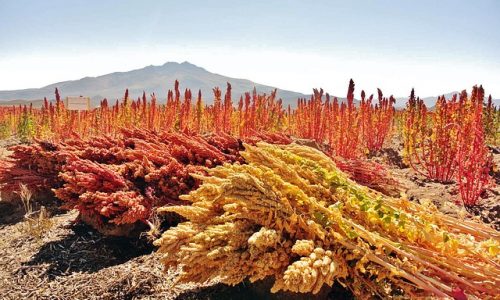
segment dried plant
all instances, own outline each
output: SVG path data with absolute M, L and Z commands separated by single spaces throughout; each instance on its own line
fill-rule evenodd
M 25 212 L 25 220 L 22 229 L 25 233 L 32 237 L 39 239 L 52 227 L 53 221 L 51 220 L 45 207 L 41 206 L 39 210 L 34 211 L 32 193 L 26 185 L 20 184 L 19 194 L 23 208 Z
M 277 146 L 261 143 L 255 146 L 246 145 L 242 155 L 249 165 L 227 164 L 206 171 L 211 176 L 193 175 L 204 182 L 198 189 L 180 198 L 191 203 L 191 206 L 170 206 L 159 209 L 160 212 L 176 212 L 188 220 L 168 230 L 155 242 L 163 256 L 165 266 L 179 266 L 183 269 L 178 278 L 180 282 L 203 282 L 216 278 L 227 284 L 236 284 L 247 278 L 253 281 L 269 276 L 275 277 L 275 284 L 271 291 L 286 290 L 297 292 L 318 292 L 323 285 L 331 286 L 335 280 L 352 290 L 357 297 L 366 298 L 376 295 L 382 298 L 401 295 L 408 297 L 451 297 L 462 294 L 481 298 L 495 297 L 500 280 L 499 233 L 486 226 L 457 219 L 441 214 L 434 206 L 424 206 L 401 199 L 390 198 L 355 183 L 335 167 L 334 163 L 321 152 L 308 147 L 295 145 Z
M 25 214 L 25 216 L 30 216 L 33 212 L 32 193 L 31 191 L 26 184 L 20 183 L 19 186 L 19 192 L 18 192 Z

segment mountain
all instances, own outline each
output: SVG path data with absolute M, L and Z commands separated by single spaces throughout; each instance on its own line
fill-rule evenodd
M 190 88 L 195 96 L 201 90 L 205 102 L 210 103 L 213 99 L 213 88 L 218 87 L 224 92 L 228 81 L 232 87 L 233 101 L 237 101 L 241 95 L 256 88 L 257 92 L 268 94 L 276 88 L 247 80 L 228 77 L 210 72 L 188 62 L 179 63 L 173 62 L 168 62 L 160 66 L 149 66 L 139 69 L 126 72 L 117 72 L 96 77 L 87 77 L 77 80 L 59 82 L 40 88 L 33 88 L 20 90 L 0 91 L 0 101 L 9 101 L 16 100 L 13 104 L 18 104 L 25 100 L 39 100 L 44 98 L 53 99 L 56 86 L 62 97 L 69 96 L 91 96 L 93 106 L 105 97 L 110 101 L 122 98 L 126 89 L 128 88 L 130 97 L 134 99 L 142 95 L 143 91 L 149 94 L 155 93 L 160 103 L 165 101 L 168 89 L 173 89 L 175 80 L 179 80 L 181 92 L 186 88 Z M 310 97 L 301 93 L 285 90 L 277 89 L 277 97 L 283 99 L 284 105 L 295 104 L 298 97 Z
M 425 102 L 426 106 L 430 108 L 435 106 L 438 96 L 431 96 L 429 97 L 420 98 Z M 405 107 L 409 97 L 398 97 L 397 99 L 396 97 L 396 102 L 395 107 L 398 108 L 403 108 Z M 460 92 L 456 91 L 448 93 L 442 95 L 444 95 L 446 99 L 450 99 L 455 94 L 460 94 Z M 492 99 L 493 105 L 499 107 L 500 107 L 500 99 Z M 485 101 L 487 101 L 487 98 L 485 98 Z
M 111 101 L 122 98 L 126 89 L 128 88 L 130 97 L 134 99 L 142 95 L 143 91 L 149 94 L 155 93 L 159 102 L 164 102 L 168 89 L 173 89 L 175 80 L 179 80 L 181 92 L 186 88 L 190 88 L 195 96 L 200 89 L 206 103 L 211 103 L 213 99 L 212 89 L 217 86 L 224 92 L 228 81 L 232 87 L 233 101 L 237 101 L 242 94 L 252 91 L 254 86 L 259 93 L 269 93 L 275 89 L 274 87 L 253 82 L 249 80 L 233 78 L 213 73 L 188 62 L 179 63 L 173 62 L 168 62 L 160 66 L 148 66 L 140 69 L 123 72 L 117 72 L 95 77 L 85 77 L 81 79 L 56 83 L 40 88 L 0 91 L 0 106 L 11 105 L 20 105 L 33 103 L 33 107 L 41 107 L 43 97 L 53 100 L 55 88 L 58 88 L 63 98 L 67 96 L 89 96 L 92 100 L 92 105 L 97 105 L 104 97 Z M 283 99 L 284 106 L 290 104 L 295 107 L 298 98 L 311 98 L 309 95 L 287 90 L 277 89 L 277 97 Z M 398 97 L 396 101 L 396 107 L 401 108 L 405 107 L 408 97 Z M 437 96 L 423 98 L 425 103 L 430 107 L 434 106 Z M 458 92 L 453 92 L 444 95 L 448 98 Z M 500 99 L 495 99 L 494 103 L 500 107 Z M 339 101 L 345 101 L 345 97 L 338 97 Z M 355 100 L 356 105 L 359 100 Z
M 433 107 L 435 104 L 437 100 L 438 96 L 431 96 L 427 97 L 421 98 L 423 100 L 427 107 Z M 405 107 L 406 103 L 407 102 L 409 97 L 400 97 L 396 99 L 396 103 L 395 106 L 399 108 L 400 106 L 401 108 Z M 458 92 L 454 91 L 456 92 L 452 92 L 445 94 L 444 95 L 446 99 L 452 98 L 453 94 L 459 94 L 459 92 Z
M 0 101 L 0 106 L 10 106 L 27 105 L 27 106 L 31 104 L 34 106 L 32 107 L 39 108 L 43 106 L 44 101 L 40 99 L 41 100 L 29 100 L 17 99 L 19 100 Z

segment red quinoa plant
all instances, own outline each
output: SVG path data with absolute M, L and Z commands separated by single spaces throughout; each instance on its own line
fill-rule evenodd
M 382 91 L 378 88 L 378 103 L 374 105 L 372 102 L 373 100 L 373 95 L 366 99 L 364 91 L 362 91 L 361 96 L 360 111 L 361 109 L 361 121 L 362 131 L 361 136 L 367 151 L 370 156 L 381 150 L 385 141 L 389 134 L 393 125 L 393 122 L 395 110 L 394 108 L 395 100 L 392 95 L 388 98 L 383 97 Z
M 484 190 L 491 180 L 489 173 L 492 158 L 488 148 L 485 142 L 485 136 L 483 124 L 483 111 L 484 89 L 481 87 L 474 86 L 472 92 L 470 99 L 464 97 L 464 101 L 461 114 L 462 124 L 459 134 L 459 141 L 457 153 L 458 169 L 458 183 L 461 199 L 465 207 L 469 207 L 477 205 Z
M 404 154 L 406 159 L 414 170 L 430 179 L 442 182 L 448 182 L 457 179 L 461 200 L 467 208 L 478 204 L 480 197 L 490 180 L 489 171 L 491 164 L 491 156 L 485 141 L 484 123 L 490 117 L 484 117 L 483 110 L 484 91 L 482 87 L 474 86 L 470 98 L 466 91 L 462 91 L 458 99 L 456 95 L 447 100 L 442 96 L 438 98 L 434 111 L 429 112 L 423 101 L 415 97 L 413 89 L 404 114 L 405 123 L 403 132 L 405 149 Z
M 458 133 L 460 129 L 458 117 L 458 111 L 460 105 L 455 96 L 450 100 L 446 100 L 443 96 L 438 98 L 433 112 L 429 112 L 424 102 L 418 98 L 415 98 L 414 90 L 412 90 L 410 98 L 408 101 L 405 113 L 405 121 L 403 134 L 404 142 L 404 155 L 406 160 L 414 170 L 428 178 L 434 180 L 441 182 L 450 182 L 454 177 L 457 166 L 456 160 L 458 143 Z
M 483 117 L 484 131 L 487 143 L 491 145 L 496 146 L 500 145 L 500 109 L 496 107 L 493 103 L 491 94 L 489 95 L 488 100 L 483 112 Z

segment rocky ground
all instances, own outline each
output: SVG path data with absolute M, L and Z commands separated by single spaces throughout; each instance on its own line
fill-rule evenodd
M 0 201 L 0 299 L 288 299 L 311 299 L 310 295 L 296 295 L 285 293 L 272 294 L 268 292 L 273 282 L 266 281 L 252 284 L 246 282 L 234 287 L 230 287 L 214 282 L 202 286 L 189 284 L 175 285 L 177 270 L 164 270 L 147 238 L 135 239 L 105 237 L 86 225 L 76 222 L 77 211 L 63 212 L 54 207 L 47 207 L 45 217 L 26 217 L 23 207 L 20 203 L 7 203 Z M 422 202 L 429 201 L 435 204 L 440 210 L 458 217 L 480 219 L 499 229 L 500 225 L 500 173 L 494 173 L 495 181 L 484 195 L 481 206 L 470 212 L 457 205 L 458 193 L 455 183 L 445 185 L 429 181 L 405 166 L 400 159 L 398 145 L 384 151 L 372 159 L 387 165 L 401 184 L 409 199 Z M 349 293 L 336 285 L 333 289 L 323 289 L 315 299 L 352 299 Z M 500 167 L 500 154 L 495 154 L 495 161 Z M 0 146 L 0 157 L 9 154 Z M 41 208 L 35 204 L 34 211 Z

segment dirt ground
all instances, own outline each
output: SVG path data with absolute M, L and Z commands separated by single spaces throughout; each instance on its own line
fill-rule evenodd
M 78 215 L 74 211 L 49 218 L 53 222 L 40 239 L 31 235 L 25 221 L 3 226 L 0 230 L 0 264 L 3 268 L 0 272 L 0 298 L 5 299 L 172 299 L 186 291 L 192 290 L 193 286 L 183 286 L 173 287 L 174 271 L 164 273 L 151 247 L 142 241 L 119 238 L 106 238 L 85 225 L 72 223 Z
M 353 299 L 350 293 L 338 286 L 331 289 L 325 288 L 315 297 L 285 293 L 272 294 L 268 292 L 273 282 L 265 281 L 252 284 L 247 282 L 231 287 L 215 282 L 209 283 L 204 286 L 189 284 L 175 284 L 177 270 L 164 270 L 160 263 L 154 249 L 146 239 L 130 239 L 103 236 L 86 225 L 76 222 L 77 211 L 61 212 L 55 208 L 47 207 L 49 217 L 43 222 L 42 230 L 33 230 L 33 221 L 25 220 L 23 207 L 18 203 L 7 203 L 0 201 L 0 299 L 288 299 Z M 453 203 L 460 197 L 455 184 L 444 185 L 427 180 L 402 164 L 398 151 L 386 148 L 381 154 L 373 159 L 387 165 L 401 183 L 409 199 L 417 201 L 428 199 L 444 212 L 460 217 L 481 219 L 500 230 L 500 173 L 494 173 L 496 182 L 492 184 L 482 200 L 482 206 L 473 211 L 469 212 Z M 500 154 L 495 154 L 495 161 L 500 167 Z M 0 149 L 0 157 L 6 155 L 7 151 Z
M 401 156 L 402 146 L 400 142 L 393 140 L 391 143 L 391 148 L 386 148 L 378 155 L 371 159 L 387 166 L 394 176 L 400 183 L 403 191 L 410 200 L 421 202 L 431 201 L 441 211 L 445 213 L 459 218 L 476 219 L 489 224 L 496 229 L 500 231 L 500 148 L 492 148 L 493 164 L 491 175 L 491 183 L 487 186 L 486 190 L 481 196 L 479 205 L 468 211 L 464 208 L 460 201 L 460 197 L 458 187 L 456 183 L 443 184 L 429 180 L 408 166 L 404 164 Z
M 105 237 L 86 225 L 72 222 L 78 217 L 76 210 L 49 218 L 51 223 L 41 238 L 32 235 L 26 221 L 0 225 L 0 299 L 180 299 L 311 299 L 310 295 L 303 297 L 286 293 L 269 294 L 272 283 L 267 281 L 254 284 L 245 283 L 232 287 L 214 282 L 204 286 L 188 284 L 174 285 L 177 271 L 172 269 L 165 272 L 151 246 L 144 240 L 110 237 Z M 348 293 L 340 287 L 335 287 L 337 292 L 324 289 L 315 299 L 340 299 L 336 296 L 342 295 L 342 299 L 351 299 Z

